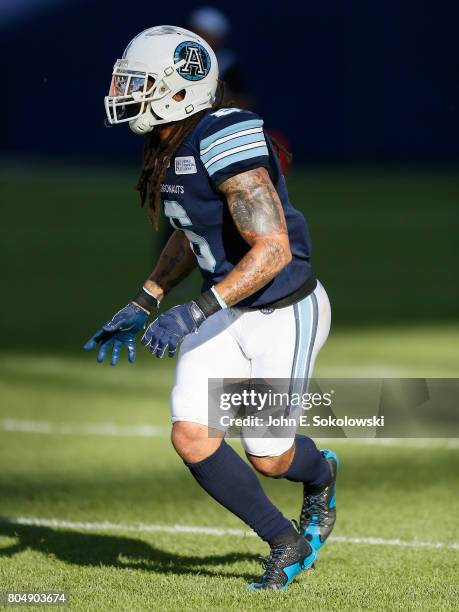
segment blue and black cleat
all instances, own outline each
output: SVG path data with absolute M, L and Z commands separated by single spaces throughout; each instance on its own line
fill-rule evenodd
M 282 590 L 286 589 L 296 576 L 304 570 L 312 567 L 317 556 L 317 553 L 311 545 L 303 538 L 299 537 L 295 543 L 280 546 L 272 548 L 269 556 L 264 559 L 263 563 L 264 573 L 258 581 L 249 585 L 247 589 L 254 590 Z
M 325 488 L 320 491 L 312 493 L 307 491 L 306 486 L 304 489 L 304 495 L 303 504 L 300 516 L 299 527 L 300 532 L 312 546 L 315 550 L 319 550 L 325 543 L 333 528 L 336 520 L 336 481 L 339 462 L 336 453 L 328 449 L 320 450 L 322 455 L 327 461 L 330 467 L 332 478 L 330 482 Z

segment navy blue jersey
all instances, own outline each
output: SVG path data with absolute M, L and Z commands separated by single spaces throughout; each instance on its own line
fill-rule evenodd
M 189 240 L 203 277 L 203 292 L 222 280 L 251 248 L 239 233 L 230 213 L 224 196 L 218 190 L 219 185 L 230 177 L 258 167 L 266 167 L 281 201 L 286 221 L 293 260 L 266 286 L 242 301 L 238 305 L 260 307 L 283 298 L 297 290 L 314 275 L 310 262 L 311 246 L 308 229 L 303 215 L 290 204 L 285 181 L 281 172 L 277 156 L 264 132 L 262 119 L 254 113 L 238 109 L 221 109 L 206 114 L 179 148 L 172 160 L 161 188 L 161 198 L 164 211 L 174 228 L 184 231 Z

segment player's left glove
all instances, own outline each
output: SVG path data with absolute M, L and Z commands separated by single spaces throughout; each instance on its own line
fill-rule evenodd
M 185 304 L 173 307 L 162 314 L 150 324 L 141 340 L 142 344 L 150 347 L 150 352 L 162 359 L 167 349 L 169 357 L 173 357 L 179 345 L 188 334 L 197 332 L 201 324 L 211 315 L 226 306 L 213 288 L 197 298 Z

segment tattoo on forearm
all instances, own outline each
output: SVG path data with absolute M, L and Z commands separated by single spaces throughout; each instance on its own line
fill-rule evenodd
M 185 251 L 184 247 L 180 245 L 174 253 L 170 254 L 167 251 L 162 253 L 158 266 L 158 270 L 155 276 L 156 282 L 161 285 L 161 282 L 170 278 L 171 274 L 174 275 L 179 265 L 182 262 L 185 255 Z
M 196 259 L 190 248 L 187 238 L 181 230 L 176 230 L 173 234 L 164 248 L 159 260 L 149 280 L 160 287 L 165 294 L 169 291 L 190 274 L 196 265 Z
M 279 243 L 275 241 L 264 240 L 262 245 L 261 243 L 254 249 L 245 255 L 221 284 L 223 285 L 221 293 L 225 302 L 231 305 L 235 304 L 242 299 L 262 288 L 280 271 L 284 265 L 286 253 L 283 246 Z
M 285 218 L 280 200 L 265 168 L 258 168 L 228 179 L 219 188 L 226 197 L 229 209 L 235 224 L 241 235 L 252 248 L 216 288 L 227 304 L 232 305 L 252 294 L 267 284 L 287 264 L 291 257 Z

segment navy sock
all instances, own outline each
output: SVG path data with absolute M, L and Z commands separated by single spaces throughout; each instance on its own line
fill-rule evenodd
M 329 464 L 317 448 L 313 440 L 305 436 L 297 436 L 295 440 L 295 453 L 291 464 L 288 470 L 280 477 L 295 482 L 302 482 L 312 491 L 323 489 L 331 481 L 331 474 Z
M 263 540 L 270 542 L 291 528 L 291 524 L 266 496 L 257 477 L 254 472 L 224 440 L 217 451 L 209 457 L 197 463 L 186 464 L 197 482 L 218 502 L 249 525 Z

